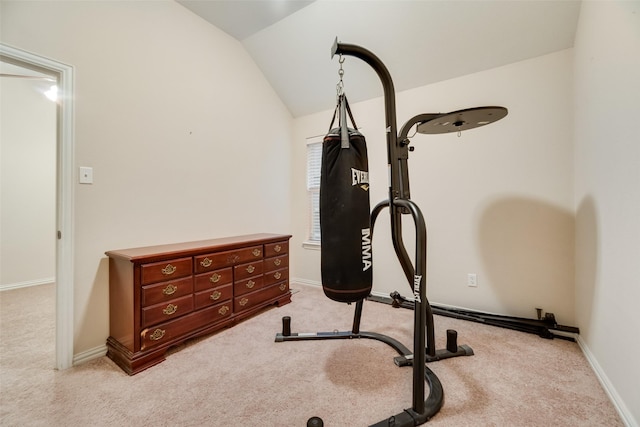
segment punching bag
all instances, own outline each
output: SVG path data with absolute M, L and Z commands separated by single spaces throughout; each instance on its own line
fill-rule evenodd
M 358 131 L 345 96 L 340 95 L 329 132 L 323 139 L 320 187 L 321 270 L 322 284 L 325 295 L 332 300 L 349 303 L 364 299 L 370 294 L 372 286 L 372 264 L 368 160 L 365 137 Z M 338 113 L 340 127 L 331 129 Z M 347 127 L 347 111 L 354 127 Z

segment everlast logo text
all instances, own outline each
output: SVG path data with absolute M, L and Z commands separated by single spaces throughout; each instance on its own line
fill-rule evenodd
M 420 286 L 422 279 L 422 275 L 415 275 L 414 278 L 414 301 L 417 302 L 421 302 L 420 290 Z
M 356 186 L 356 185 L 360 186 L 363 190 L 367 191 L 369 187 L 368 171 L 364 171 L 358 170 L 354 168 L 351 168 L 352 186 Z
M 370 234 L 370 228 L 360 230 L 362 231 L 362 255 L 363 271 L 368 270 L 372 265 L 371 241 Z

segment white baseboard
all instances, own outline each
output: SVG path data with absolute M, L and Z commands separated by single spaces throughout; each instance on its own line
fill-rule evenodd
M 52 278 L 47 278 L 27 281 L 0 285 L 0 291 L 4 291 L 9 290 L 34 286 L 49 284 L 55 283 L 55 277 L 50 277 Z
M 106 345 L 102 345 L 86 351 L 80 353 L 74 354 L 73 359 L 73 367 L 90 361 L 101 357 L 105 356 L 107 352 L 107 348 Z
M 626 427 L 638 427 L 639 425 L 633 416 L 609 379 L 593 354 L 582 338 L 577 334 L 576 340 L 586 358 L 611 401 L 621 418 Z
M 322 286 L 321 282 L 314 281 L 305 279 L 295 278 L 291 278 L 290 281 L 291 284 L 300 284 L 305 285 L 318 287 L 322 287 Z

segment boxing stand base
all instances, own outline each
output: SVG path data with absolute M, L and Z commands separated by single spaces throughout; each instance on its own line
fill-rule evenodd
M 320 340 L 343 339 L 372 339 L 380 341 L 394 348 L 401 355 L 394 358 L 394 363 L 399 367 L 412 366 L 413 362 L 413 353 L 405 346 L 395 339 L 385 335 L 373 332 L 362 331 L 358 332 L 348 331 L 317 332 L 309 333 L 291 333 L 290 328 L 291 319 L 288 315 L 282 318 L 283 326 L 283 333 L 276 333 L 275 342 Z M 470 356 L 474 354 L 473 350 L 467 345 L 457 345 L 457 332 L 454 330 L 447 330 L 447 344 L 445 349 L 437 349 L 433 355 L 429 355 L 428 351 L 425 355 L 428 363 L 455 357 L 466 356 Z
M 400 355 L 394 358 L 394 362 L 398 367 L 413 366 L 414 355 L 408 348 L 397 340 L 388 336 L 373 332 L 359 331 L 359 325 L 362 312 L 363 301 L 357 301 L 352 331 L 315 332 L 311 333 L 291 333 L 291 319 L 288 315 L 282 318 L 282 333 L 277 333 L 274 342 L 320 340 L 343 339 L 374 339 L 382 342 L 394 348 Z M 424 371 L 425 381 L 429 388 L 429 394 L 424 403 L 424 412 L 418 413 L 412 408 L 407 409 L 400 413 L 390 417 L 370 426 L 371 427 L 414 427 L 425 423 L 440 410 L 444 402 L 444 394 L 442 385 L 435 373 L 425 366 Z M 437 350 L 430 352 L 425 349 L 427 363 L 454 357 L 473 355 L 473 350 L 465 345 L 457 346 L 457 332 L 453 330 L 447 330 L 447 344 L 445 349 Z M 421 371 L 414 368 L 414 373 Z

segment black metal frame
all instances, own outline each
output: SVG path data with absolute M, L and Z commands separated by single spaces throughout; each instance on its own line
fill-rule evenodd
M 579 328 L 573 326 L 561 325 L 557 323 L 553 313 L 546 313 L 542 317 L 542 309 L 536 309 L 538 313 L 538 318 L 534 319 L 512 316 L 493 314 L 463 309 L 430 305 L 434 314 L 494 326 L 505 328 L 527 333 L 535 334 L 546 339 L 552 339 L 556 338 L 575 342 L 575 338 L 571 335 L 579 334 Z M 414 310 L 414 302 L 403 297 L 397 292 L 392 292 L 389 297 L 371 296 L 367 297 L 367 300 L 388 304 L 397 307 Z M 561 333 L 554 333 L 555 330 Z
M 397 132 L 394 85 L 389 72 L 380 59 L 368 50 L 356 45 L 340 43 L 336 40 L 332 48 L 332 58 L 335 54 L 354 56 L 366 62 L 377 72 L 384 90 L 388 159 L 390 172 L 389 199 L 376 205 L 371 214 L 371 236 L 377 216 L 384 208 L 389 207 L 393 246 L 413 293 L 414 307 L 414 335 L 413 352 L 396 340 L 385 335 L 359 331 L 363 305 L 363 300 L 357 302 L 351 332 L 291 333 L 291 318 L 283 317 L 283 332 L 276 335 L 276 342 L 304 340 L 348 339 L 361 338 L 376 339 L 393 347 L 400 355 L 393 359 L 398 366 L 413 366 L 413 395 L 411 408 L 373 425 L 380 427 L 405 427 L 421 425 L 426 422 L 440 410 L 444 401 L 444 392 L 438 377 L 427 367 L 425 363 L 452 357 L 473 355 L 471 348 L 457 345 L 457 332 L 448 330 L 446 349 L 436 351 L 433 318 L 433 313 L 426 296 L 426 256 L 427 236 L 424 218 L 418 206 L 410 200 L 408 167 L 407 162 L 409 150 L 407 135 L 410 129 L 416 124 L 436 118 L 440 114 L 421 114 L 409 120 L 402 128 L 399 137 Z M 402 214 L 411 214 L 416 228 L 415 267 L 412 263 L 404 244 L 402 236 Z M 429 387 L 429 395 L 425 400 L 425 380 Z

